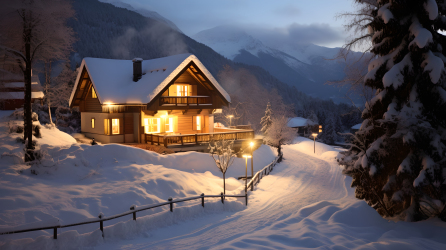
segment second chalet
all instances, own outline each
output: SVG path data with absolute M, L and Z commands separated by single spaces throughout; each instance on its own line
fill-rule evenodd
M 220 112 L 222 107 L 227 106 L 231 101 L 228 93 L 224 90 L 196 56 L 189 54 L 182 54 L 162 58 L 147 60 L 136 58 L 132 60 L 123 60 L 92 58 L 84 58 L 69 101 L 70 107 L 79 107 L 81 114 L 81 132 L 87 136 L 103 143 L 148 143 L 162 145 L 166 147 L 178 147 L 196 145 L 207 142 L 212 139 L 229 139 L 240 140 L 251 139 L 255 136 L 252 130 L 214 128 L 214 114 Z

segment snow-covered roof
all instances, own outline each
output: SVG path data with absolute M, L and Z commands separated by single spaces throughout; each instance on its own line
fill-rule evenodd
M 24 99 L 24 92 L 0 92 L 0 99 Z M 31 92 L 31 98 L 34 99 L 39 99 L 44 97 L 44 93 L 41 91 L 37 91 L 35 92 Z
M 133 64 L 132 60 L 101 59 L 102 58 L 84 58 L 81 65 L 81 69 L 85 66 L 101 103 L 132 104 L 149 104 L 190 62 L 194 62 L 197 66 L 227 101 L 230 102 L 230 96 L 220 85 L 194 54 L 181 54 L 172 56 L 149 60 L 142 61 L 142 78 L 136 82 L 133 81 Z M 78 74 L 77 80 L 70 97 L 70 105 L 72 102 L 82 73 L 82 69 Z
M 295 118 L 290 118 L 287 124 L 288 127 L 304 127 L 310 125 L 316 125 L 316 123 L 311 120 L 305 118 L 299 117 L 293 117 Z
M 358 123 L 360 124 L 357 124 L 351 127 L 351 129 L 359 130 L 362 124 L 363 123 Z

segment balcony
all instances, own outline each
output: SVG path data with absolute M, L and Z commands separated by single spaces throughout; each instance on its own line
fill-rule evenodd
M 192 107 L 197 107 L 212 106 L 212 98 L 209 96 L 161 96 L 159 100 L 159 106 L 167 107 L 183 107 L 187 108 Z
M 146 143 L 150 143 L 153 145 L 161 145 L 167 148 L 169 146 L 186 146 L 199 145 L 203 143 L 207 143 L 212 140 L 245 140 L 254 138 L 254 131 L 252 130 L 232 129 L 228 129 L 228 132 L 222 132 L 226 129 L 219 129 L 218 132 L 212 133 L 189 134 L 179 135 L 172 135 L 150 134 L 145 134 Z

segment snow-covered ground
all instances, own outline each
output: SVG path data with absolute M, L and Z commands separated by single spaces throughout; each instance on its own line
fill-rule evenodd
M 135 223 L 129 216 L 117 221 L 106 222 L 103 240 L 97 225 L 60 230 L 58 240 L 53 240 L 50 232 L 37 232 L 24 235 L 0 235 L 0 249 L 36 249 L 40 248 L 75 249 L 82 247 L 101 249 L 287 249 L 446 249 L 446 223 L 436 219 L 414 223 L 386 221 L 364 202 L 354 198 L 354 190 L 350 187 L 351 179 L 343 175 L 334 158 L 338 152 L 330 146 L 316 142 L 316 154 L 313 153 L 313 141 L 298 137 L 292 144 L 284 147 L 284 161 L 276 166 L 273 172 L 264 178 L 249 196 L 249 203 L 247 207 L 240 201 L 231 200 L 222 204 L 217 200 L 206 201 L 205 207 L 193 202 L 176 205 L 172 214 L 165 208 L 139 214 Z M 216 169 L 207 172 L 209 166 L 215 167 L 209 155 L 194 152 L 163 156 L 142 150 L 118 145 L 107 145 L 93 146 L 67 143 L 63 146 L 47 146 L 48 154 L 40 166 L 32 166 L 38 175 L 31 175 L 23 164 L 2 160 L 0 166 L 0 224 L 3 228 L 58 218 L 64 223 L 95 217 L 101 212 L 107 215 L 127 211 L 131 204 L 142 205 L 165 201 L 170 196 L 177 198 L 204 193 L 219 193 L 221 189 L 221 177 Z M 257 170 L 275 156 L 269 147 L 263 146 L 254 155 Z M 242 184 L 234 178 L 228 178 L 227 185 L 230 193 L 242 193 Z M 234 163 L 232 177 L 244 172 L 244 161 L 240 159 Z M 1 147 L 12 147 L 5 144 L 6 136 L 2 130 Z M 34 239 L 18 239 L 30 236 Z M 19 174 L 18 169 L 25 169 Z

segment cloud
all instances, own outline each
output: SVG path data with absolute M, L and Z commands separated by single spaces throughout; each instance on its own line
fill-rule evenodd
M 300 9 L 291 4 L 287 4 L 289 5 L 282 6 L 274 10 L 273 9 L 274 14 L 281 17 L 286 16 L 290 16 L 292 17 L 297 15 L 301 13 Z
M 343 29 L 339 27 L 333 27 L 328 24 L 319 24 L 315 23 L 307 25 L 293 23 L 283 28 L 267 28 L 255 27 L 247 28 L 247 32 L 258 38 L 267 45 L 274 47 L 286 45 L 307 44 L 315 44 L 323 46 L 330 46 L 342 44 L 345 41 L 346 35 Z

